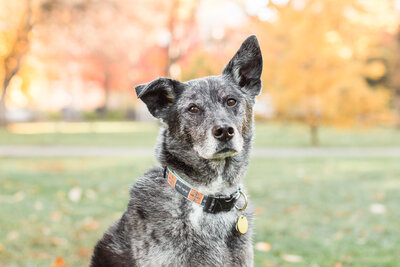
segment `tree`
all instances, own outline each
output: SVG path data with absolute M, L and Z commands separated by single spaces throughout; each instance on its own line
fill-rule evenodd
M 97 76 L 101 75 L 101 86 L 104 91 L 104 102 L 100 110 L 107 110 L 110 92 L 114 90 L 125 90 L 131 87 L 133 83 L 139 83 L 153 79 L 157 76 L 167 76 L 178 73 L 170 70 L 179 70 L 177 62 L 190 48 L 197 40 L 194 28 L 195 20 L 195 12 L 198 1 L 186 0 L 163 1 L 137 0 L 133 3 L 131 0 L 77 1 L 60 0 L 56 1 L 49 0 L 43 8 L 47 15 L 47 26 L 45 30 L 55 40 L 59 39 L 61 34 L 65 42 L 55 47 L 57 52 L 53 57 L 62 57 L 61 61 L 65 64 L 70 61 L 76 61 L 80 69 L 83 60 L 95 62 L 96 68 L 92 70 Z M 90 70 L 82 69 L 86 77 Z
M 395 110 L 395 124 L 399 130 L 400 128 L 400 26 L 395 37 L 394 45 L 393 54 L 394 55 L 391 63 L 391 83 L 393 90 L 393 106 Z
M 387 90 L 371 90 L 363 77 L 364 65 L 379 32 L 382 28 L 383 21 L 390 17 L 391 13 L 375 13 L 373 4 L 354 0 L 346 0 L 324 1 L 320 0 L 284 1 L 275 0 L 263 9 L 260 18 L 266 21 L 255 19 L 254 23 L 260 32 L 262 48 L 264 52 L 264 68 L 263 77 L 264 90 L 271 94 L 273 98 L 277 116 L 285 119 L 299 121 L 309 126 L 312 145 L 318 145 L 318 130 L 321 125 L 331 124 L 336 125 L 372 122 L 379 118 L 379 114 L 386 111 L 388 107 L 389 94 Z M 389 10 L 388 1 L 372 1 L 374 4 Z
M 22 61 L 25 55 L 28 51 L 30 42 L 29 37 L 33 25 L 32 20 L 32 5 L 31 0 L 26 0 L 25 2 L 13 1 L 2 1 L 1 4 L 2 16 L 9 15 L 11 8 L 13 13 L 16 14 L 21 13 L 20 17 L 17 16 L 18 21 L 11 20 L 7 20 L 7 22 L 3 22 L 5 26 L 0 32 L 0 40 L 3 44 L 1 51 L 0 58 L 1 62 L 0 62 L 2 86 L 2 91 L 0 99 L 0 127 L 4 127 L 7 123 L 6 114 L 6 98 L 7 90 L 13 77 L 17 74 L 21 67 Z
M 164 47 L 166 60 L 165 61 L 164 76 L 172 76 L 173 78 L 180 79 L 180 70 L 176 64 L 188 51 L 198 39 L 195 25 L 196 23 L 195 18 L 195 14 L 198 3 L 198 1 L 188 0 L 172 0 L 168 8 L 169 10 L 166 26 L 169 36 L 169 41 L 166 42 Z

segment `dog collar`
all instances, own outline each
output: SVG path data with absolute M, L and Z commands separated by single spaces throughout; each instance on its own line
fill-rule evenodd
M 204 211 L 210 213 L 216 213 L 224 211 L 230 211 L 234 207 L 241 211 L 245 210 L 247 205 L 247 198 L 245 194 L 239 189 L 234 193 L 229 196 L 217 196 L 205 195 L 192 188 L 191 186 L 174 172 L 165 167 L 164 170 L 164 177 L 171 186 L 180 194 L 187 199 L 198 204 L 202 206 Z M 235 205 L 238 200 L 242 195 L 246 201 L 244 205 L 241 209 Z

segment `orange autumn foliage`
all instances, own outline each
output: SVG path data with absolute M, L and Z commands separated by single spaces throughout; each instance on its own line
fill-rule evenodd
M 66 266 L 66 264 L 65 260 L 61 257 L 57 257 L 53 263 L 52 266 L 55 267 L 59 267 Z
M 355 0 L 342 0 L 332 1 L 310 0 L 304 1 L 304 6 L 298 7 L 291 2 L 286 5 L 277 5 L 269 4 L 269 8 L 278 14 L 274 21 L 262 21 L 254 19 L 252 25 L 259 34 L 264 56 L 264 64 L 263 79 L 264 91 L 272 96 L 275 111 L 278 118 L 303 122 L 315 129 L 322 125 L 348 125 L 376 123 L 390 118 L 389 104 L 390 92 L 387 88 L 370 88 L 365 79 L 365 63 L 379 37 L 378 31 L 391 30 L 390 26 L 395 25 L 395 20 L 388 20 L 371 25 L 370 20 L 379 20 L 385 15 L 390 18 L 388 1 L 375 2 L 381 8 L 377 11 L 372 10 L 374 6 L 363 4 Z M 377 72 L 382 70 L 375 66 L 371 71 Z M 368 15 L 368 21 L 363 17 Z

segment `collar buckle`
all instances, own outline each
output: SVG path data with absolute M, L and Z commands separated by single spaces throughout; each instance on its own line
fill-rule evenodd
M 235 204 L 240 196 L 240 194 L 235 193 L 229 196 L 208 196 L 206 201 L 204 205 L 204 211 L 210 213 L 217 213 L 223 211 L 230 211 L 235 205 Z

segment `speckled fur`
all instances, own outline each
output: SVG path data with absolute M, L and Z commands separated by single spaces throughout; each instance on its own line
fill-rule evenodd
M 254 98 L 261 91 L 261 82 L 262 60 L 257 38 L 251 35 L 245 41 L 220 76 L 212 76 L 185 82 L 180 82 L 166 78 L 159 78 L 147 84 L 140 85 L 135 88 L 138 95 L 146 104 L 151 114 L 162 121 L 163 125 L 156 150 L 160 166 L 152 168 L 135 182 L 130 193 L 130 199 L 127 209 L 119 220 L 110 227 L 95 247 L 91 266 L 253 266 L 252 230 L 253 214 L 251 204 L 243 213 L 235 209 L 214 214 L 205 213 L 200 206 L 184 198 L 171 187 L 163 177 L 163 166 L 168 166 L 194 187 L 204 194 L 229 195 L 236 191 L 239 186 L 243 189 L 241 182 L 247 168 L 253 133 L 253 112 Z M 226 124 L 234 127 L 235 135 L 229 142 L 223 144 L 211 135 L 211 128 L 218 124 Z M 236 220 L 242 213 L 249 219 L 249 231 L 241 236 L 235 229 Z M 214 155 L 223 147 L 235 149 L 235 153 L 217 156 Z M 188 111 L 189 106 L 194 104 L 200 108 L 200 112 L 194 115 Z M 237 99 L 237 104 L 231 108 L 225 104 L 228 97 Z M 240 199 L 237 205 L 242 206 L 244 201 Z

